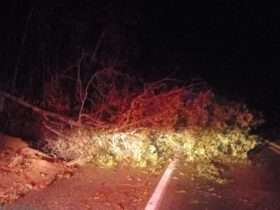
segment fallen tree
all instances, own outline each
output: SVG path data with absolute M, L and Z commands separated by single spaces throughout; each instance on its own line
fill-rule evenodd
M 82 79 L 79 70 L 77 78 L 71 80 L 75 94 L 62 86 L 66 84 L 60 81 L 60 77 L 56 77 L 46 85 L 46 101 L 39 107 L 12 95 L 4 91 L 0 91 L 0 95 L 23 107 L 31 110 L 41 116 L 44 128 L 54 134 L 56 138 L 48 138 L 44 139 L 47 143 L 45 149 L 53 155 L 75 163 L 82 163 L 92 161 L 100 165 L 115 165 L 121 162 L 129 162 L 136 166 L 145 166 L 162 164 L 177 153 L 182 153 L 185 159 L 191 161 L 195 160 L 228 159 L 245 159 L 248 151 L 256 145 L 258 137 L 250 134 L 250 129 L 258 124 L 258 120 L 243 104 L 219 100 L 211 90 L 202 82 L 192 83 L 184 85 L 171 78 L 149 83 L 137 83 L 129 76 L 111 69 L 106 69 Z M 71 108 L 69 101 L 76 105 Z

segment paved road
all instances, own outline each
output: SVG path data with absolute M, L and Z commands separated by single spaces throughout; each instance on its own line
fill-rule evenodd
M 7 209 L 20 210 L 24 207 L 29 210 L 90 210 L 94 209 L 101 210 L 112 210 L 133 209 L 137 210 L 143 209 L 148 199 L 158 180 L 159 174 L 152 174 L 146 171 L 141 171 L 134 169 L 124 168 L 114 169 L 98 168 L 88 165 L 81 168 L 76 172 L 74 176 L 68 179 L 60 179 L 45 189 L 38 191 L 34 191 L 19 199 L 13 205 L 7 206 Z
M 237 165 L 230 167 L 222 168 L 221 173 L 226 180 L 226 184 L 219 184 L 202 178 L 198 178 L 193 169 L 194 165 L 187 165 L 179 164 L 173 175 L 161 204 L 159 210 L 259 210 L 280 210 L 280 156 L 267 150 L 254 157 L 255 165 Z M 160 174 L 153 174 L 132 169 L 121 168 L 116 170 L 108 169 L 98 169 L 91 166 L 87 166 L 80 169 L 71 179 L 59 180 L 49 187 L 37 192 L 35 191 L 18 200 L 15 204 L 11 205 L 9 209 L 16 209 L 16 207 L 31 206 L 35 209 L 42 210 L 72 210 L 98 209 L 102 210 L 127 209 L 131 210 L 144 209 L 147 202 L 160 178 Z
M 225 184 L 220 184 L 207 181 L 196 177 L 190 170 L 192 166 L 181 166 L 176 170 L 167 190 L 167 193 L 161 204 L 160 210 L 280 210 L 280 156 L 267 150 L 256 156 L 254 160 L 256 164 L 252 165 L 235 165 L 224 170 L 223 175 L 227 180 Z

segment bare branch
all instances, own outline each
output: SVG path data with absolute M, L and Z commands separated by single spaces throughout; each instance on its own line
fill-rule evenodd
M 93 63 L 96 63 L 97 61 L 97 53 L 100 48 L 102 43 L 105 36 L 105 30 L 103 31 L 102 32 L 99 37 L 94 50 L 90 60 L 92 64 Z
M 63 116 L 59 114 L 48 111 L 45 110 L 29 103 L 8 93 L 4 91 L 0 90 L 0 95 L 24 107 L 32 110 L 32 111 L 37 113 L 41 115 L 46 118 L 52 118 L 67 124 L 71 126 L 77 127 L 81 127 L 81 123 L 73 120 L 70 118 Z

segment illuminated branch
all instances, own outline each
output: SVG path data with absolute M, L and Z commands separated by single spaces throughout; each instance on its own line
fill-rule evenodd
M 78 122 L 81 122 L 81 118 L 85 104 L 86 100 L 87 102 L 88 96 L 88 90 L 95 76 L 95 74 L 93 74 L 87 83 L 86 87 L 85 88 L 83 96 L 81 98 L 81 104 L 78 117 Z

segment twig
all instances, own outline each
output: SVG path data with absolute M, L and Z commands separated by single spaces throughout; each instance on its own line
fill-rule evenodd
M 96 63 L 97 61 L 97 53 L 100 48 L 102 43 L 105 36 L 105 30 L 103 30 L 99 37 L 94 50 L 90 59 L 91 63 Z
M 97 74 L 93 74 L 87 83 L 86 88 L 85 86 L 84 94 L 82 100 L 82 101 L 79 112 L 78 118 L 78 122 L 81 122 L 81 117 L 85 104 L 86 100 L 87 102 L 88 94 L 88 90 L 92 82 L 96 75 Z
M 64 135 L 55 129 L 51 127 L 44 122 L 43 121 L 43 126 L 48 130 L 59 137 L 61 137 L 65 139 L 69 139 L 66 137 L 64 136 L 66 135 Z

